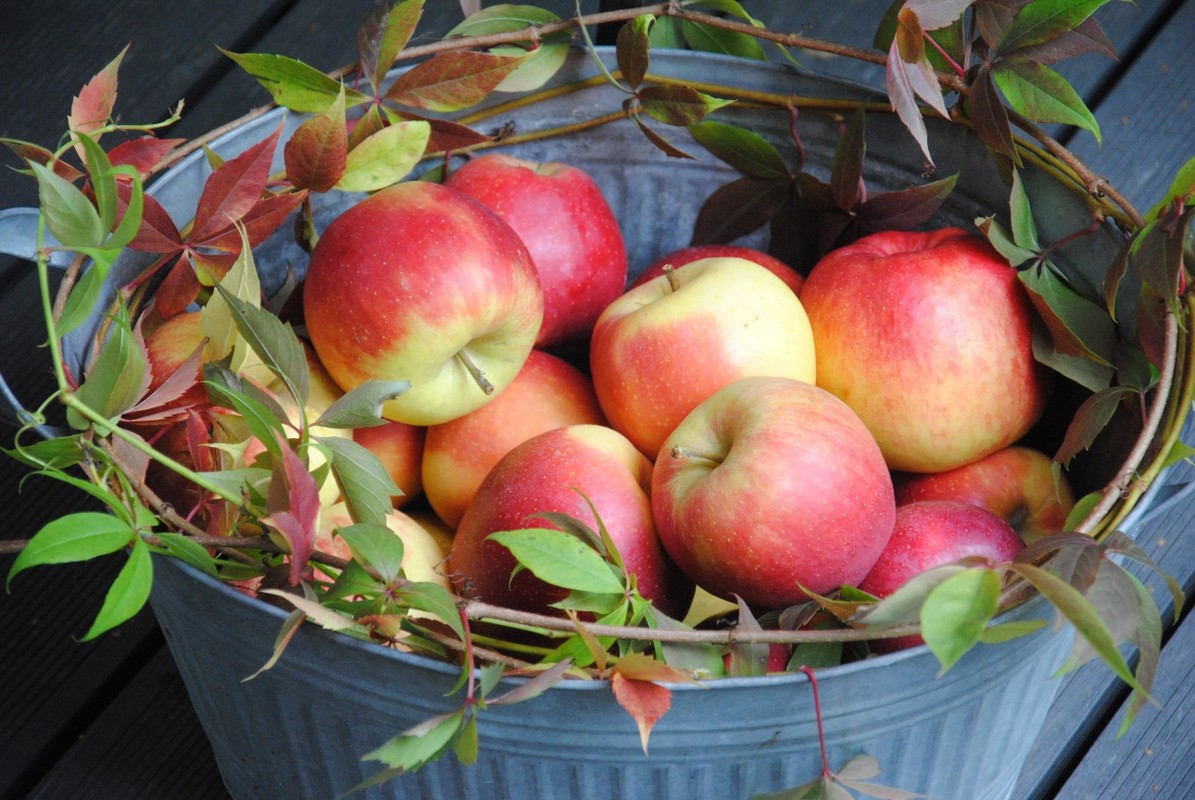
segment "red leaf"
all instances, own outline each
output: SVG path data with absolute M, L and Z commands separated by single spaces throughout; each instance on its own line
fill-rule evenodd
M 181 312 L 198 297 L 200 286 L 193 269 L 186 259 L 179 259 L 170 270 L 155 293 L 155 305 L 162 318 L 169 318 Z
M 239 220 L 245 230 L 251 247 L 255 247 L 267 239 L 294 211 L 307 195 L 307 189 L 297 192 L 289 192 L 260 198 Z M 240 233 L 235 226 L 230 224 L 207 239 L 197 241 L 192 239 L 191 244 L 195 246 L 214 249 L 224 253 L 239 254 L 241 247 Z M 220 274 L 228 270 L 225 266 Z
M 988 67 L 982 67 L 971 86 L 968 96 L 967 108 L 976 133 L 980 139 L 993 153 L 1010 159 L 1018 166 L 1022 165 L 1015 147 L 1007 112 L 1001 101 Z
M 195 471 L 212 471 L 215 467 L 215 451 L 207 446 L 211 441 L 211 431 L 204 416 L 192 410 L 188 412 L 186 424 L 186 437 L 188 452 Z
M 284 147 L 284 159 L 288 178 L 296 188 L 307 189 L 317 193 L 327 192 L 338 182 L 344 173 L 348 150 L 348 137 L 343 112 L 343 103 L 339 101 L 332 106 L 338 113 L 317 115 L 303 123 Z
M 227 161 L 213 171 L 207 180 L 197 208 L 191 241 L 203 241 L 224 230 L 244 216 L 258 201 L 264 193 L 276 144 L 281 130 L 281 124 L 270 136 L 252 146 L 235 158 Z
M 105 125 L 111 117 L 117 94 L 117 75 L 120 63 L 128 49 L 128 45 L 106 66 L 89 80 L 72 100 L 68 123 L 70 130 L 75 132 L 90 133 Z
M 647 753 L 649 736 L 654 724 L 670 709 L 671 693 L 668 688 L 649 681 L 638 680 L 625 677 L 616 670 L 612 677 L 611 684 L 616 700 L 633 718 L 638 728 L 644 753 Z
M 84 177 L 85 174 L 61 159 L 56 159 L 51 151 L 39 145 L 9 139 L 2 142 L 24 161 L 31 164 L 38 164 L 51 167 L 55 174 L 73 183 Z
M 928 146 L 927 133 L 916 98 L 916 93 L 912 84 L 906 62 L 901 58 L 895 38 L 888 52 L 886 73 L 887 79 L 887 90 L 892 108 L 918 144 L 929 163 L 933 163 Z
M 730 242 L 760 228 L 770 220 L 787 196 L 790 183 L 789 179 L 742 177 L 721 186 L 709 195 L 698 213 L 690 244 L 721 244 Z
M 143 178 L 147 177 L 165 155 L 179 145 L 184 143 L 186 139 L 160 139 L 150 136 L 123 142 L 112 148 L 108 153 L 109 160 L 113 166 L 122 165 L 132 165 Z
M 291 551 L 290 578 L 291 585 L 297 585 L 314 548 L 319 514 L 319 493 L 314 479 L 303 462 L 284 440 L 280 439 L 282 458 L 275 466 L 267 501 L 268 516 L 263 517 L 262 521 L 274 528 L 285 538 Z
M 139 251 L 169 255 L 179 252 L 183 249 L 182 237 L 170 216 L 152 195 L 145 193 L 143 197 L 143 208 L 141 226 L 128 247 Z M 131 186 L 122 180 L 118 185 L 119 212 L 122 217 L 131 193 Z
M 471 51 L 443 52 L 403 73 L 387 93 L 387 100 L 400 104 L 435 111 L 455 111 L 480 102 L 509 74 L 522 62 L 519 57 L 502 56 Z

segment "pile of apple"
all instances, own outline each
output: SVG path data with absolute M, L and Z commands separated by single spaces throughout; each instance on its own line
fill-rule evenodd
M 368 380 L 409 380 L 410 389 L 383 407 L 390 424 L 345 433 L 376 453 L 405 494 L 396 500 L 393 529 L 407 541 L 408 574 L 502 606 L 546 612 L 567 593 L 523 571 L 491 533 L 552 523 L 539 515 L 566 514 L 609 531 L 641 593 L 667 615 L 685 616 L 698 586 L 709 596 L 743 600 L 757 610 L 784 608 L 849 584 L 883 597 L 923 570 L 967 556 L 1008 561 L 1031 539 L 1060 530 L 1074 499 L 1048 457 L 1019 443 L 1044 412 L 1051 378 L 1032 356 L 1033 310 L 1011 266 L 980 238 L 960 229 L 873 234 L 827 255 L 805 278 L 771 256 L 742 247 L 688 247 L 655 262 L 628 287 L 628 260 L 618 222 L 594 180 L 578 168 L 488 155 L 473 158 L 440 183 L 411 181 L 383 190 L 350 208 L 326 228 L 312 254 L 302 294 L 317 406 Z M 336 550 L 335 527 L 347 520 L 333 481 L 320 491 L 329 513 L 320 547 Z

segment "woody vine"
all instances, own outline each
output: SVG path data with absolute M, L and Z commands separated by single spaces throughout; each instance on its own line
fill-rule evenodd
M 84 639 L 95 638 L 134 615 L 149 598 L 155 552 L 178 557 L 209 575 L 234 582 L 265 578 L 259 590 L 292 608 L 276 657 L 304 621 L 461 663 L 468 692 L 462 709 L 396 738 L 371 756 L 394 772 L 414 768 L 454 744 L 464 761 L 480 708 L 525 699 L 578 671 L 612 679 L 646 739 L 652 723 L 646 699 L 664 682 L 758 673 L 764 644 L 858 643 L 918 633 L 921 619 L 942 613 L 946 599 L 934 591 L 960 572 L 957 565 L 928 573 L 917 584 L 882 601 L 850 589 L 761 621 L 742 603 L 733 626 L 703 628 L 668 619 L 640 596 L 599 516 L 596 527 L 558 516 L 546 520 L 582 543 L 587 569 L 610 572 L 616 587 L 603 598 L 528 544 L 542 529 L 510 532 L 509 547 L 533 573 L 585 598 L 599 620 L 512 611 L 406 578 L 401 545 L 381 532 L 395 486 L 368 452 L 312 430 L 378 424 L 382 403 L 406 390 L 402 382 L 368 384 L 345 395 L 315 420 L 302 411 L 311 384 L 302 344 L 284 318 L 288 285 L 263 305 L 253 250 L 294 219 L 299 242 L 309 249 L 320 236 L 311 198 L 335 191 L 374 192 L 413 175 L 432 180 L 458 157 L 534 137 L 572 134 L 629 119 L 664 157 L 689 158 L 666 131 L 684 127 L 698 145 L 739 171 L 757 191 L 730 227 L 722 203 L 744 204 L 741 190 L 707 198 L 693 238 L 716 242 L 776 224 L 780 214 L 801 217 L 820 237 L 774 237 L 773 247 L 805 270 L 825 251 L 872 230 L 925 223 L 955 185 L 950 176 L 889 193 L 880 204 L 861 191 L 867 114 L 896 113 L 933 169 L 926 119 L 936 115 L 973 129 L 1007 177 L 1011 201 L 976 223 L 994 246 L 1022 271 L 1053 345 L 1048 364 L 1090 390 L 1056 455 L 1060 467 L 1089 447 L 1125 403 L 1143 419 L 1143 432 L 1113 479 L 1081 499 L 1063 534 L 1036 542 L 1010 563 L 983 572 L 984 598 L 967 611 L 983 623 L 929 642 L 946 670 L 979 642 L 1029 633 L 1036 625 L 997 621 L 997 614 L 1035 589 L 1081 633 L 1070 666 L 1098 656 L 1134 689 L 1134 713 L 1147 698 L 1158 649 L 1157 607 L 1117 559 L 1150 560 L 1116 525 L 1153 477 L 1189 451 L 1178 437 L 1192 394 L 1186 273 L 1195 162 L 1181 166 L 1167 195 L 1142 213 L 1036 125 L 1064 121 L 1099 135 L 1093 116 L 1050 64 L 1079 50 L 1110 48 L 1091 15 L 1102 3 L 897 2 L 881 29 L 882 50 L 865 51 L 766 29 L 733 0 L 670 2 L 562 20 L 533 6 L 501 6 L 475 13 L 439 43 L 408 47 L 423 8 L 421 0 L 405 0 L 363 24 L 359 62 L 327 76 L 299 61 L 266 54 L 228 54 L 286 108 L 308 116 L 283 147 L 286 171 L 270 173 L 280 131 L 225 162 L 207 143 L 267 113 L 266 106 L 193 143 L 156 137 L 178 117 L 146 126 L 114 121 L 119 55 L 79 91 L 61 148 L 6 140 L 40 188 L 42 238 L 36 260 L 57 392 L 26 416 L 11 453 L 35 471 L 91 493 L 110 511 L 64 516 L 23 543 L 7 580 L 33 567 L 127 551 L 128 560 Z M 727 52 L 757 58 L 763 46 L 815 50 L 885 65 L 890 104 L 773 95 L 652 74 L 652 49 L 685 41 L 685 25 L 698 27 Z M 1124 244 L 1095 299 L 1060 281 L 1049 264 L 1063 242 L 1041 242 L 1019 172 L 1027 163 L 1047 171 L 1089 203 L 1092 226 L 1076 238 L 1111 226 Z M 622 105 L 562 131 L 480 133 L 478 126 L 503 110 L 609 83 L 623 90 Z M 208 315 L 208 346 L 151 393 L 141 326 L 150 312 L 166 319 L 198 303 Z M 143 186 L 154 176 L 202 148 L 212 170 L 191 223 L 178 228 Z M 1160 332 L 1161 346 L 1118 361 L 1101 349 L 1118 297 L 1131 274 L 1139 285 L 1139 327 Z M 91 320 L 112 269 L 129 250 L 152 258 L 104 310 L 85 371 L 71 372 L 61 339 Z M 349 558 L 314 550 L 317 474 L 332 473 L 352 513 Z M 589 42 L 591 27 L 622 23 L 612 62 L 578 85 L 550 83 L 563 51 Z M 799 137 L 803 114 L 832 114 L 842 133 L 828 182 L 807 171 Z M 266 451 L 253 463 L 228 466 L 232 450 L 198 447 L 211 440 L 209 407 L 234 414 Z M 790 153 L 720 118 L 727 106 L 769 108 L 792 119 Z M 202 395 L 182 417 L 191 465 L 155 446 L 205 360 Z M 195 486 L 193 509 L 162 498 L 152 476 L 164 470 Z M 530 645 L 476 630 L 480 621 L 535 630 L 543 644 Z M 503 671 L 538 676 L 516 694 L 484 697 Z M 75 254 L 57 296 L 50 296 L 49 260 L 56 250 Z M 39 441 L 51 403 L 65 405 L 70 432 Z M 792 623 L 817 611 L 837 624 L 811 631 Z M 1118 650 L 1129 639 L 1142 653 L 1135 673 Z M 494 92 L 517 75 L 521 91 L 497 105 Z M 1125 595 L 1136 599 L 1131 608 L 1104 605 Z M 759 152 L 779 166 L 759 173 Z

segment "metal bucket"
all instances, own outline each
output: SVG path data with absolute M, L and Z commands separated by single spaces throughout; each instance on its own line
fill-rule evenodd
M 338 797 L 371 775 L 380 766 L 360 758 L 398 733 L 438 713 L 460 706 L 449 695 L 459 676 L 452 666 L 304 626 L 272 669 L 245 683 L 268 659 L 285 614 L 170 559 L 157 559 L 152 602 L 230 791 L 237 800 Z M 672 706 L 654 728 L 645 756 L 635 724 L 602 681 L 567 681 L 532 701 L 488 709 L 479 716 L 480 762 L 464 767 L 451 756 L 362 793 L 366 797 L 500 800 L 504 798 L 712 798 L 738 800 L 807 783 L 821 773 L 821 759 L 808 679 L 800 673 L 672 686 Z M 1047 630 L 998 646 L 979 645 L 942 678 L 934 657 L 923 647 L 817 672 L 832 770 L 859 754 L 874 755 L 883 771 L 877 782 L 951 800 L 1007 800 L 1060 683 L 1051 679 L 1072 644 L 1070 627 L 1058 633 Z M 648 145 L 633 123 L 624 120 L 579 135 L 515 145 L 507 151 L 536 160 L 560 160 L 579 166 L 595 176 L 623 225 L 634 273 L 667 251 L 687 244 L 701 199 L 738 174 L 706 153 L 679 128 L 662 131 L 696 159 L 670 160 Z M 930 141 L 940 175 L 961 173 L 955 193 L 934 224 L 970 227 L 977 216 L 1006 212 L 1009 192 L 980 143 L 962 127 L 930 121 Z M 805 97 L 883 100 L 864 89 L 796 73 L 785 67 L 680 52 L 653 52 L 652 72 Z M 868 183 L 874 193 L 917 183 L 924 164 L 920 151 L 893 114 L 868 114 Z M 526 109 L 494 113 L 492 127 L 514 123 L 518 133 L 586 119 L 616 109 L 624 95 L 601 85 Z M 179 221 L 192 211 L 209 169 L 198 152 L 166 173 L 150 190 Z M 798 123 L 807 159 L 826 178 L 840 124 L 828 114 L 808 113 Z M 226 159 L 258 141 L 284 121 L 284 139 L 302 119 L 276 110 L 210 143 Z M 1119 244 L 1108 230 L 1056 255 L 1082 274 L 1103 275 Z M 265 244 L 256 255 L 266 291 L 282 283 L 287 264 L 306 261 L 285 234 Z M 753 110 L 726 111 L 778 143 L 789 137 L 788 121 Z M 98 319 L 71 334 L 66 358 L 77 365 L 94 337 Z M 1047 172 L 1028 165 L 1024 176 L 1031 193 L 1066 193 Z M 587 54 L 572 57 L 556 81 L 565 83 L 596 74 Z M 147 260 L 133 253 L 112 271 L 110 286 L 118 286 L 141 270 Z M 317 216 L 324 225 L 353 199 L 320 196 Z M 1015 618 L 1050 615 L 1049 606 L 1037 599 L 1009 612 Z M 1091 214 L 1078 196 L 1073 198 L 1074 219 L 1088 223 Z M 1062 214 L 1051 220 L 1060 232 L 1078 228 Z

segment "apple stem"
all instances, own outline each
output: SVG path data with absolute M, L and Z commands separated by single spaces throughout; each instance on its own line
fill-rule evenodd
M 671 291 L 676 292 L 680 287 L 680 283 L 675 274 L 676 270 L 671 264 L 666 264 L 662 269 L 663 273 L 666 277 Z
M 481 389 L 487 395 L 492 395 L 495 390 L 493 385 L 487 378 L 484 373 L 472 360 L 464 350 L 456 352 L 456 357 L 469 373 Z
M 714 456 L 698 453 L 682 446 L 676 445 L 670 449 L 670 457 L 680 459 L 678 458 L 698 459 L 706 461 L 716 466 L 722 464 L 722 460 L 719 456 Z

